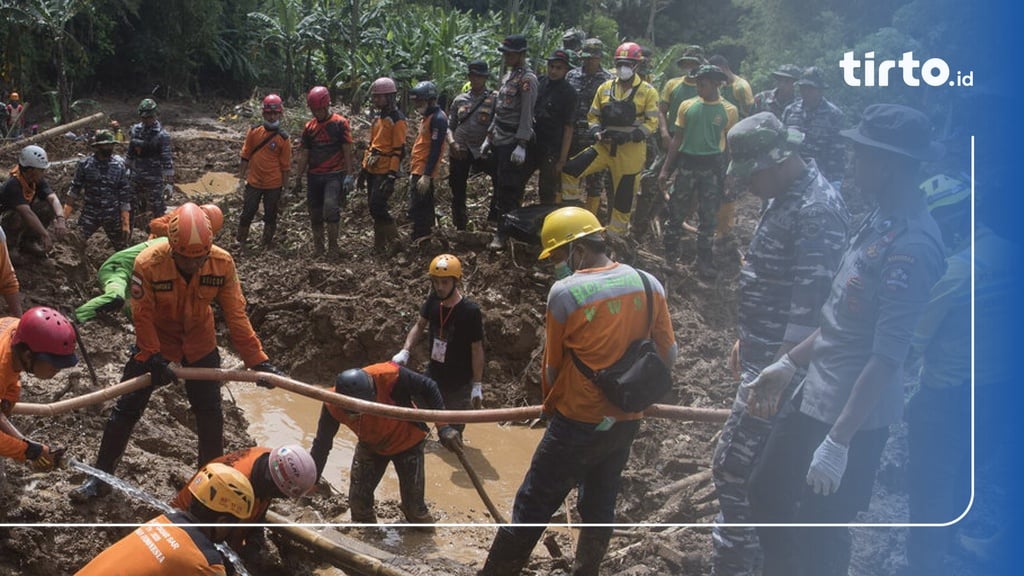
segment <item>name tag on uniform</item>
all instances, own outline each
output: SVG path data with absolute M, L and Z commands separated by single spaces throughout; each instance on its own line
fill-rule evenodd
M 445 340 L 434 338 L 431 353 L 431 359 L 437 362 L 444 363 L 446 355 L 447 343 Z

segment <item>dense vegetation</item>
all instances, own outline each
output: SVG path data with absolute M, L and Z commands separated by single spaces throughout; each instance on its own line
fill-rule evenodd
M 533 57 L 556 47 L 565 28 L 577 26 L 611 46 L 626 38 L 656 48 L 656 84 L 668 73 L 680 45 L 696 43 L 727 56 L 757 90 L 768 87 L 768 72 L 780 63 L 817 64 L 830 72 L 833 85 L 842 83 L 837 64 L 844 50 L 875 51 L 878 59 L 896 58 L 905 50 L 945 57 L 955 68 L 973 63 L 956 61 L 968 45 L 964 30 L 978 30 L 969 23 L 981 8 L 977 4 L 950 0 L 560 0 L 167 0 L 0 0 L 0 48 L 3 52 L 0 89 L 15 89 L 66 117 L 73 101 L 99 92 L 166 97 L 244 96 L 256 86 L 275 89 L 292 99 L 314 83 L 329 84 L 338 97 L 357 104 L 364 100 L 369 82 L 382 73 L 404 80 L 434 79 L 445 91 L 460 86 L 466 61 L 483 56 L 498 65 L 497 43 L 506 33 L 521 32 L 530 37 Z M 838 89 L 830 98 L 852 110 L 859 109 L 868 94 Z M 929 91 L 885 95 L 926 107 Z

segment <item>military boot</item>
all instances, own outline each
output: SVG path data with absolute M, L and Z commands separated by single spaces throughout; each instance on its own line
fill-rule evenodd
M 320 256 L 324 254 L 324 228 L 323 224 L 312 224 L 312 247 L 314 256 Z
M 339 226 L 339 222 L 332 222 L 327 224 L 328 255 L 332 258 L 336 258 L 340 256 L 339 245 L 338 247 Z
M 245 245 L 248 240 L 250 230 L 250 226 L 239 226 L 236 235 L 236 241 L 241 245 Z
M 477 572 L 477 576 L 518 576 L 528 562 L 533 548 L 533 544 L 517 536 L 505 527 L 499 528 L 491 545 L 484 567 Z
M 265 224 L 262 237 L 262 245 L 266 248 L 273 248 L 274 244 L 274 240 L 273 240 L 276 230 L 276 223 L 274 224 Z

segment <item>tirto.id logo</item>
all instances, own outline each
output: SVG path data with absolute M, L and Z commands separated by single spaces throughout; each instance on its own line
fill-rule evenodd
M 866 52 L 863 59 L 855 59 L 853 51 L 847 51 L 838 65 L 843 71 L 844 82 L 849 86 L 856 87 L 890 86 L 890 74 L 894 68 L 899 68 L 902 73 L 902 81 L 906 86 L 917 87 L 923 83 L 931 87 L 948 86 L 973 87 L 973 71 L 962 72 L 956 71 L 955 79 L 951 77 L 950 67 L 946 61 L 940 58 L 931 58 L 924 61 L 914 59 L 913 51 L 904 52 L 899 60 L 885 60 L 875 63 L 875 52 Z M 858 71 L 863 72 L 858 76 Z

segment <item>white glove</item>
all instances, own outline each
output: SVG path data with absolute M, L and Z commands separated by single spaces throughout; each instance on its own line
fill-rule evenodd
M 522 144 L 518 144 L 511 154 L 511 162 L 516 165 L 521 165 L 525 162 L 526 156 L 526 149 Z
M 406 365 L 409 359 L 410 355 L 409 351 L 404 348 L 397 353 L 392 357 L 392 361 L 400 365 Z
M 485 157 L 491 151 L 492 146 L 490 138 L 485 138 L 481 146 L 480 151 L 480 156 Z
M 174 190 L 173 184 L 168 182 L 164 184 L 162 191 L 165 200 L 169 200 L 173 194 Z
M 767 419 L 771 418 L 779 411 L 779 403 L 782 395 L 797 372 L 798 368 L 789 355 L 785 354 L 782 358 L 764 368 L 756 378 L 747 385 L 750 390 L 747 406 L 747 412 L 756 417 Z
M 429 191 L 431 183 L 431 176 L 422 175 L 418 180 L 416 186 L 417 192 L 421 194 L 425 194 Z
M 838 491 L 843 476 L 847 467 L 848 453 L 849 448 L 836 443 L 828 435 L 824 440 L 815 451 L 806 476 L 807 484 L 812 486 L 816 494 L 827 496 Z
M 471 402 L 474 409 L 481 409 L 483 405 L 482 382 L 472 382 L 471 398 Z

